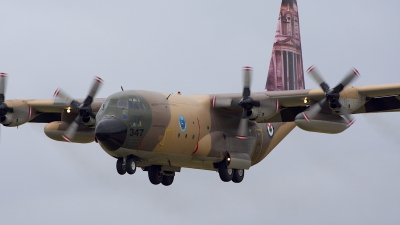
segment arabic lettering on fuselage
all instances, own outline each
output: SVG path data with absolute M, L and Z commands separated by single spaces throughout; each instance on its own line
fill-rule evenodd
M 150 105 L 154 107 L 155 106 L 178 106 L 176 104 L 172 103 L 153 103 Z

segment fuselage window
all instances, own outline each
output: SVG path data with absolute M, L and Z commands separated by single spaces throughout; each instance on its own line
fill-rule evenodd
M 128 110 L 127 109 L 123 109 L 122 112 L 122 118 L 123 120 L 127 120 L 128 118 Z

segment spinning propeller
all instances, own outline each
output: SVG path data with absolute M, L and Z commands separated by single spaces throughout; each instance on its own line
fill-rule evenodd
M 243 110 L 236 137 L 240 139 L 247 139 L 248 129 L 248 116 L 250 116 L 252 112 L 251 110 L 254 106 L 258 107 L 260 106 L 260 102 L 259 101 L 255 101 L 250 97 L 251 93 L 250 89 L 251 77 L 251 67 L 244 67 L 243 87 L 243 91 L 242 98 L 239 102 L 238 105 L 240 105 L 243 109 Z
M 81 122 L 83 118 L 89 118 L 95 119 L 95 116 L 92 111 L 91 105 L 94 97 L 103 81 L 101 78 L 96 76 L 89 91 L 88 95 L 82 104 L 81 104 L 72 98 L 70 96 L 60 89 L 57 89 L 54 94 L 54 97 L 62 100 L 69 105 L 70 105 L 71 109 L 78 111 L 78 115 L 70 125 L 62 136 L 68 143 L 72 141 Z
M 339 111 L 341 115 L 345 118 L 348 123 L 348 126 L 352 125 L 355 121 L 348 112 L 341 104 L 339 101 L 340 96 L 340 92 L 356 78 L 360 76 L 359 72 L 354 68 L 346 74 L 345 78 L 336 86 L 332 88 L 325 82 L 319 72 L 315 66 L 311 66 L 307 71 L 320 86 L 325 93 L 326 97 L 317 103 L 311 106 L 307 111 L 303 112 L 303 116 L 306 121 L 308 121 L 317 114 L 327 105 L 334 111 Z
M 3 73 L 0 73 L 0 120 L 2 123 L 5 119 L 5 115 L 9 112 L 13 112 L 13 109 L 8 107 L 4 101 L 5 101 L 5 93 L 7 78 L 7 74 Z

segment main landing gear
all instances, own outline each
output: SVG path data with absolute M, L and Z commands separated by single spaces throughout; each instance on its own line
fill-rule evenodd
M 161 183 L 165 186 L 168 186 L 172 184 L 174 180 L 175 172 L 169 171 L 163 171 L 161 170 L 161 166 L 153 165 L 145 168 L 143 170 L 148 171 L 148 175 L 149 179 L 152 184 L 157 185 Z M 126 173 L 130 174 L 134 174 L 136 171 L 136 160 L 138 159 L 133 156 L 129 156 L 126 158 L 118 158 L 116 165 L 117 172 L 121 175 L 123 175 Z
M 235 183 L 239 183 L 243 180 L 244 176 L 244 170 L 242 169 L 236 169 L 228 168 L 225 160 L 218 164 L 218 172 L 221 180 L 225 182 L 233 181 Z
M 152 184 L 157 185 L 161 183 L 165 186 L 168 186 L 172 184 L 174 179 L 175 173 L 176 172 L 162 171 L 161 170 L 161 166 L 154 165 L 147 167 L 148 172 L 148 176 L 150 181 Z

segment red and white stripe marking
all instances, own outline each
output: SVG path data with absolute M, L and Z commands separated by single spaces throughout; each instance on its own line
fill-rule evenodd
M 280 106 L 279 102 L 280 101 L 276 100 L 276 110 L 275 111 L 276 113 L 279 112 Z
M 215 107 L 216 99 L 216 97 L 215 94 L 212 100 L 212 106 Z
M 355 68 L 351 69 L 353 70 L 354 74 L 358 76 L 359 78 L 360 76 L 360 75 L 359 71 Z
M 242 68 L 246 71 L 251 71 L 253 69 L 251 67 L 247 66 Z
M 307 69 L 306 73 L 310 73 L 315 67 L 315 65 L 313 65 Z
M 5 73 L 0 73 L 0 77 L 7 77 L 7 74 Z
M 56 98 L 59 94 L 61 90 L 62 89 L 58 88 L 57 89 L 54 93 L 53 97 Z
M 66 135 L 62 135 L 63 139 L 68 142 L 69 142 L 73 141 L 68 137 Z
M 238 135 L 236 136 L 238 139 L 245 140 L 247 139 L 247 136 Z
M 349 127 L 355 123 L 355 119 L 352 119 L 347 125 L 347 127 Z
M 307 122 L 310 122 L 310 120 L 306 113 L 305 112 L 302 113 L 304 118 Z
M 29 106 L 29 119 L 31 119 L 33 115 L 33 110 L 31 106 Z
M 103 79 L 97 76 L 95 76 L 95 80 L 100 83 L 103 83 L 104 82 Z

